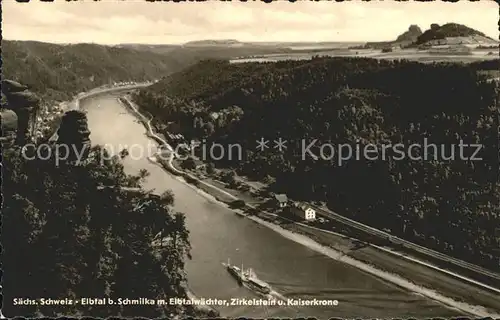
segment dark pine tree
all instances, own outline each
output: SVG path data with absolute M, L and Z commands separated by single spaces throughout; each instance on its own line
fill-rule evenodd
M 71 162 L 77 161 L 78 162 L 84 161 L 87 157 L 90 150 L 90 132 L 88 127 L 86 114 L 80 111 L 73 110 L 68 112 L 63 116 L 60 127 L 58 130 L 58 139 L 57 144 L 59 147 L 60 156 L 64 159 L 66 153 L 67 155 L 67 160 Z

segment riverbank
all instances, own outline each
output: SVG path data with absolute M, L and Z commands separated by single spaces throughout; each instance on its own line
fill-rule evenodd
M 479 300 L 478 305 L 486 305 L 493 310 L 499 308 L 491 305 L 495 303 L 496 297 L 486 298 L 483 293 L 479 293 L 471 289 L 464 293 L 470 295 L 472 300 L 467 299 L 462 291 L 467 285 L 414 262 L 411 263 L 403 259 L 399 259 L 384 252 L 380 252 L 371 247 L 355 249 L 358 244 L 352 239 L 331 233 L 323 240 L 319 239 L 311 240 L 312 235 L 307 236 L 299 234 L 300 230 L 291 231 L 287 229 L 297 225 L 287 224 L 280 225 L 266 221 L 265 216 L 254 216 L 246 214 L 248 218 L 275 231 L 281 235 L 329 257 L 343 262 L 403 288 L 409 291 L 414 292 L 458 310 L 463 314 L 469 314 L 479 316 L 496 316 L 495 312 L 482 307 L 472 305 Z M 172 157 L 166 162 L 169 172 L 186 177 L 192 180 L 192 187 L 203 190 L 203 192 L 220 199 L 225 206 L 240 198 L 224 189 L 210 184 L 172 166 Z M 149 134 L 153 136 L 155 140 L 160 139 L 151 129 L 150 120 L 137 112 L 131 105 L 127 107 L 145 124 Z M 360 257 L 354 255 L 361 251 L 366 257 L 365 261 L 356 259 Z M 379 262 L 387 264 L 388 271 L 379 267 Z M 396 272 L 391 272 L 395 266 L 401 271 L 401 275 Z M 441 290 L 435 287 L 440 287 L 441 283 L 447 284 Z M 419 281 L 415 280 L 415 274 L 422 277 Z M 329 247 L 321 243 L 322 241 L 329 242 Z M 455 297 L 462 302 L 449 298 L 450 296 Z M 161 145 L 167 145 L 164 140 Z M 444 292 L 446 296 L 437 293 Z M 271 213 L 268 218 L 271 219 Z M 304 229 L 308 231 L 313 229 Z
M 237 214 L 242 215 L 259 223 L 266 222 L 271 224 L 266 225 L 279 232 L 285 230 L 304 237 L 300 242 L 310 248 L 329 248 L 335 250 L 334 259 L 339 260 L 351 259 L 349 264 L 366 271 L 366 267 L 371 268 L 368 272 L 387 281 L 394 283 L 405 289 L 418 293 L 453 307 L 460 305 L 459 310 L 465 310 L 474 315 L 483 314 L 481 316 L 499 314 L 500 308 L 500 302 L 496 293 L 481 288 L 467 282 L 463 282 L 460 278 L 425 262 L 408 255 L 393 251 L 391 248 L 374 245 L 366 241 L 366 237 L 355 238 L 345 234 L 356 235 L 355 231 L 345 226 L 338 226 L 335 232 L 318 228 L 308 224 L 289 220 L 278 215 L 258 208 L 258 203 L 264 203 L 264 200 L 254 200 L 254 204 L 250 204 L 248 199 L 253 196 L 248 192 L 226 188 L 223 182 L 206 177 L 202 182 L 210 181 L 208 185 L 199 181 L 194 186 L 230 207 L 232 202 L 238 199 L 244 199 L 247 205 L 248 210 L 236 210 Z
M 207 305 L 204 305 L 200 304 L 198 305 L 194 305 L 193 307 L 196 313 L 196 311 L 200 313 L 200 314 L 195 315 L 200 317 L 202 316 L 205 317 L 207 316 L 210 317 L 219 317 L 220 315 L 219 311 L 214 308 Z M 186 283 L 184 286 L 186 292 L 187 298 L 193 301 L 195 301 L 199 300 L 197 296 L 190 290 Z
M 101 87 L 93 89 L 87 92 L 79 93 L 72 101 L 64 103 L 64 111 L 67 112 L 73 110 L 80 110 L 80 104 L 86 99 L 94 98 L 101 95 L 120 93 L 120 92 L 133 90 L 152 84 L 150 83 L 137 83 L 133 84 L 109 87 Z M 203 318 L 210 317 L 212 318 L 221 316 L 218 310 L 210 306 L 200 304 L 192 306 L 196 314 L 193 316 Z M 199 300 L 199 299 L 186 283 L 183 285 L 188 299 L 193 300 Z M 162 141 L 148 132 L 148 136 L 156 141 L 161 143 Z M 57 130 L 50 138 L 57 140 Z M 142 124 L 146 125 L 145 120 Z M 119 100 L 123 103 L 123 101 Z M 139 119 L 143 119 L 139 117 Z
M 72 101 L 66 101 L 61 103 L 63 112 L 60 117 L 54 119 L 55 127 L 58 128 L 63 115 L 67 112 L 73 110 L 80 110 L 80 104 L 83 100 L 97 96 L 103 94 L 105 94 L 116 91 L 120 92 L 121 91 L 132 90 L 153 84 L 148 82 L 146 83 L 138 83 L 130 85 L 123 85 L 110 87 L 104 86 L 92 89 L 86 92 L 82 92 L 76 95 Z M 48 141 L 56 141 L 58 137 L 57 128 L 48 139 Z

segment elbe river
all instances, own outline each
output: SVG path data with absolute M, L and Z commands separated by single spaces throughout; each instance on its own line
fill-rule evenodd
M 268 283 L 278 292 L 288 298 L 339 300 L 337 306 L 296 307 L 242 306 L 216 307 L 223 317 L 315 317 L 319 318 L 340 317 L 377 317 L 381 318 L 400 317 L 445 317 L 458 316 L 459 312 L 446 308 L 435 302 L 400 288 L 338 261 L 334 260 L 284 237 L 264 226 L 237 215 L 204 196 L 193 187 L 185 184 L 148 160 L 146 154 L 142 157 L 127 157 L 123 162 L 127 174 L 136 174 L 141 169 L 148 169 L 150 175 L 144 185 L 146 190 L 154 189 L 159 193 L 170 189 L 175 195 L 174 210 L 185 213 L 190 236 L 193 258 L 186 263 L 189 287 L 200 298 L 230 299 L 235 298 L 260 298 L 251 291 L 238 285 L 234 278 L 226 271 L 222 264 L 230 258 L 232 263 L 253 269 L 260 278 Z M 117 101 L 117 94 L 106 94 L 83 100 L 80 107 L 87 112 L 92 144 L 112 145 L 118 153 L 118 146 L 143 146 L 144 150 L 157 143 L 147 137 L 145 127 Z M 135 155 L 139 153 L 138 148 L 128 150 Z

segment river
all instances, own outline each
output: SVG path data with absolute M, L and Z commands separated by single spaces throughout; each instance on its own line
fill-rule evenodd
M 80 107 L 87 112 L 91 144 L 110 145 L 119 152 L 118 146 L 137 146 L 129 150 L 134 157 L 128 156 L 123 162 L 126 173 L 135 174 L 141 169 L 146 169 L 151 173 L 144 185 L 146 189 L 154 189 L 159 193 L 171 189 L 175 196 L 174 210 L 185 213 L 191 241 L 193 259 L 187 262 L 186 268 L 190 288 L 198 297 L 226 299 L 235 298 L 259 298 L 250 291 L 239 286 L 221 264 L 229 259 L 235 264 L 253 268 L 260 278 L 270 283 L 275 290 L 288 298 L 317 299 L 338 299 L 338 306 L 302 307 L 273 307 L 235 306 L 217 308 L 223 317 L 315 317 L 319 318 L 338 317 L 378 317 L 382 318 L 397 317 L 448 317 L 460 315 L 458 311 L 448 309 L 437 303 L 416 294 L 409 292 L 339 261 L 334 260 L 284 237 L 266 227 L 239 216 L 204 196 L 193 187 L 185 184 L 147 160 L 146 155 L 138 157 L 140 145 L 146 150 L 155 143 L 145 135 L 147 129 L 121 105 L 112 93 L 83 100 Z

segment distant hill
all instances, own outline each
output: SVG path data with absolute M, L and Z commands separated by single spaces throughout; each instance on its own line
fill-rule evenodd
M 231 59 L 239 57 L 256 56 L 270 54 L 288 53 L 292 51 L 287 44 L 279 43 L 261 43 L 241 42 L 237 40 L 228 39 L 230 40 L 204 40 L 188 42 L 182 45 L 162 44 L 163 45 L 153 44 L 120 44 L 115 47 L 126 48 L 142 51 L 147 51 L 162 54 L 167 54 L 170 58 L 183 61 L 198 61 L 206 59 Z
M 463 44 L 476 44 L 481 45 L 490 44 L 494 44 L 498 42 L 481 32 L 463 25 L 455 23 L 448 23 L 441 26 L 437 24 L 432 24 L 429 29 L 419 36 L 418 37 L 415 42 L 416 45 L 430 45 Z
M 410 44 L 414 42 L 422 33 L 422 31 L 418 25 L 410 25 L 407 31 L 399 35 L 396 39 L 392 41 L 370 42 L 366 43 L 365 48 L 370 48 L 381 49 L 386 47 L 397 46 L 405 46 Z
M 2 77 L 15 80 L 26 85 L 33 91 L 41 96 L 43 100 L 65 100 L 80 92 L 112 82 L 129 81 L 144 81 L 162 78 L 172 72 L 177 71 L 193 62 L 189 57 L 171 56 L 129 48 L 123 48 L 93 44 L 83 44 L 61 45 L 30 41 L 2 41 L 2 55 L 3 63 Z
M 121 48 L 125 48 L 144 51 L 150 51 L 158 53 L 167 53 L 177 48 L 181 47 L 181 45 L 165 44 L 158 45 L 156 44 L 136 44 L 130 43 L 132 44 L 123 44 L 115 45 L 115 47 Z
M 227 39 L 225 40 L 205 40 L 191 41 L 184 44 L 184 46 L 203 46 L 222 45 L 235 45 L 239 44 L 243 45 L 243 43 L 237 40 L 233 39 Z
M 168 45 L 135 45 L 134 50 L 147 51 L 162 54 L 166 54 L 168 57 L 177 61 L 182 61 L 184 66 L 191 62 L 209 59 L 232 59 L 240 57 L 256 56 L 269 54 L 290 53 L 293 49 L 278 45 L 272 45 L 248 43 L 241 42 L 230 44 L 230 40 L 224 44 L 223 42 L 218 43 L 213 41 L 220 41 L 218 40 L 209 40 L 205 41 L 200 41 L 195 44 L 178 46 Z
M 363 48 L 370 48 L 381 49 L 387 47 L 402 46 L 400 47 L 415 46 L 453 45 L 471 45 L 488 46 L 499 43 L 481 32 L 463 25 L 455 23 L 448 23 L 441 26 L 437 24 L 432 24 L 429 30 L 423 32 L 418 25 L 410 25 L 409 29 L 400 35 L 394 41 L 368 42 Z
M 199 45 L 187 46 L 170 45 L 124 44 L 113 46 L 93 44 L 54 44 L 32 41 L 15 41 L 3 40 L 2 45 L 2 52 L 3 64 L 2 77 L 14 80 L 27 85 L 29 89 L 38 94 L 44 101 L 67 100 L 76 94 L 108 83 L 126 81 L 147 81 L 161 78 L 204 59 L 228 59 L 244 56 L 291 52 L 291 49 L 261 45 L 247 44 L 239 46 L 224 45 L 238 42 L 234 40 L 212 40 L 192 42 Z M 221 45 L 209 45 L 217 43 Z

